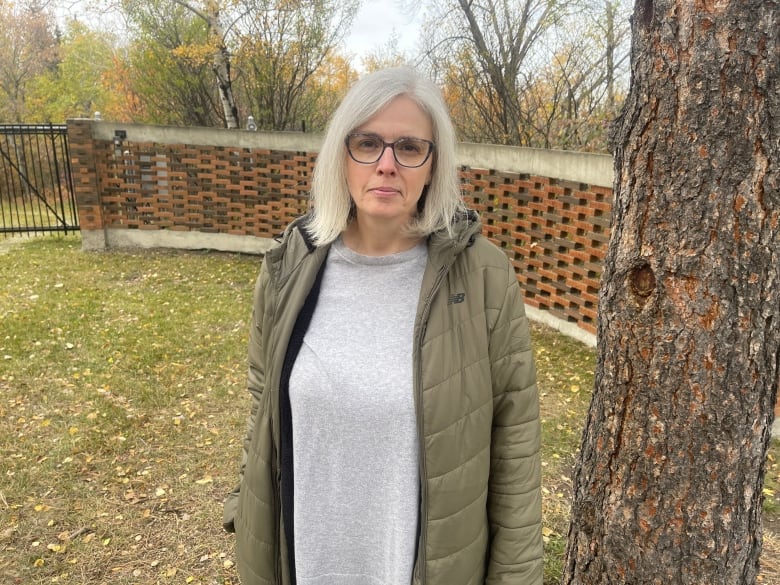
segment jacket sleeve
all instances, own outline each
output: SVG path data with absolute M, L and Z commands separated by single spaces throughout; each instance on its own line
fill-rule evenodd
M 504 300 L 493 326 L 489 349 L 494 401 L 492 428 L 490 473 L 488 489 L 488 519 L 490 531 L 490 543 L 486 585 L 543 585 L 543 559 L 541 497 L 541 474 L 539 401 L 529 327 L 525 313 L 522 295 L 513 269 L 508 262 Z
M 263 337 L 262 326 L 265 307 L 265 300 L 268 283 L 268 273 L 264 262 L 255 286 L 252 315 L 249 334 L 248 363 L 248 378 L 247 385 L 251 399 L 249 415 L 247 419 L 245 435 L 243 441 L 238 484 L 227 496 L 223 509 L 223 528 L 229 532 L 235 532 L 234 520 L 238 504 L 238 499 L 245 468 L 265 382 L 265 355 L 263 345 Z

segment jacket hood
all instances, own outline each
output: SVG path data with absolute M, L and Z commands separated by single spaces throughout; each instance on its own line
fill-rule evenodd
M 478 215 L 475 211 L 465 208 L 458 212 L 452 219 L 449 230 L 441 230 L 434 233 L 429 236 L 429 254 L 433 255 L 446 254 L 456 255 L 466 248 L 472 245 L 477 237 L 481 232 L 481 223 Z

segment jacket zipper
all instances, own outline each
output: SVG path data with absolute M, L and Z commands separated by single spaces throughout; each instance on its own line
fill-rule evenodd
M 427 530 L 427 471 L 425 455 L 422 390 L 422 365 L 421 360 L 418 356 L 418 361 L 415 373 L 416 394 L 415 399 L 417 411 L 417 427 L 420 463 L 420 487 L 421 491 L 420 530 L 416 567 L 412 582 L 416 581 L 418 585 L 425 585 L 425 554 Z M 425 336 L 432 300 L 439 288 L 449 267 L 448 263 L 444 265 L 440 269 L 432 286 L 424 302 L 420 329 L 416 341 L 416 354 L 420 357 L 422 343 Z
M 282 585 L 281 566 L 281 514 L 279 510 L 279 505 L 276 487 L 273 488 L 274 494 L 274 513 L 276 521 L 276 528 L 277 534 L 275 539 L 276 545 L 276 549 L 274 552 L 274 571 L 275 579 L 274 583 L 277 585 Z
M 271 419 L 272 430 L 271 433 L 273 443 L 272 466 L 271 464 L 272 480 L 271 485 L 272 493 L 274 518 L 276 533 L 274 540 L 276 544 L 274 554 L 274 585 L 282 585 L 281 566 L 281 539 L 282 535 L 281 526 L 281 509 L 279 491 L 280 481 L 279 470 L 277 441 L 274 432 L 272 414 Z

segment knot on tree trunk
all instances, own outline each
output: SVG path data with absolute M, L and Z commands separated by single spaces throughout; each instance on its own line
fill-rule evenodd
M 641 258 L 632 269 L 628 272 L 628 280 L 631 292 L 642 305 L 651 294 L 652 294 L 656 287 L 656 280 L 654 272 L 648 262 Z

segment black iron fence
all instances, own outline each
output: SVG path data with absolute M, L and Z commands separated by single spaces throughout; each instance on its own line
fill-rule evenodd
M 68 233 L 79 229 L 67 141 L 67 125 L 0 125 L 0 234 L 32 234 L 58 232 Z

